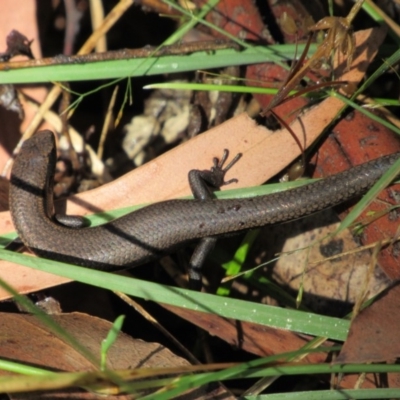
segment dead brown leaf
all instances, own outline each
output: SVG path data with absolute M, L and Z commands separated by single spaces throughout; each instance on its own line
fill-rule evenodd
M 399 340 L 400 322 L 400 283 L 398 283 L 386 291 L 369 307 L 360 312 L 353 321 L 346 341 L 339 355 L 335 361 L 336 364 L 360 363 L 365 363 L 391 361 L 400 357 L 400 344 Z
M 307 344 L 308 341 L 289 331 L 281 330 L 254 323 L 247 322 L 224 318 L 214 314 L 200 312 L 178 307 L 163 304 L 162 306 L 173 313 L 203 329 L 211 335 L 219 337 L 236 348 L 241 349 L 261 357 L 287 352 L 294 351 Z M 325 361 L 326 357 L 326 353 L 311 353 L 305 359 L 306 362 L 315 363 L 320 363 Z
M 62 338 L 48 329 L 46 325 L 38 320 L 35 316 L 23 314 L 0 313 L 0 327 L 2 334 L 0 340 L 0 358 L 31 365 L 48 370 L 69 372 L 78 371 L 91 371 L 99 369 L 97 364 L 96 366 Z M 120 333 L 116 341 L 107 354 L 107 365 L 108 369 L 131 370 L 142 368 L 156 368 L 183 367 L 191 365 L 184 359 L 177 356 L 159 343 L 149 343 L 142 340 L 132 338 L 124 333 Z M 98 358 L 100 354 L 101 341 L 106 337 L 112 326 L 110 322 L 81 313 L 53 315 L 52 319 L 65 331 L 81 344 L 93 355 Z M 46 395 L 45 392 L 36 392 L 33 398 L 31 393 L 26 395 L 15 394 L 13 399 L 34 398 L 75 398 L 100 399 L 104 398 L 104 394 L 86 393 L 76 388 L 66 394 L 65 390 L 52 391 Z M 223 396 L 223 398 L 231 399 L 230 395 L 222 386 L 212 385 L 196 389 L 192 393 L 192 399 L 202 399 L 214 396 Z M 107 396 L 107 399 L 124 399 L 131 398 L 130 396 Z M 4 371 L 0 371 L 0 375 L 10 375 Z

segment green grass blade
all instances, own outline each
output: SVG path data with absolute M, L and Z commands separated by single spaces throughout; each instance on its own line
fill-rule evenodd
M 219 91 L 239 93 L 262 94 L 276 94 L 281 89 L 277 88 L 270 88 L 249 86 L 227 85 L 210 84 L 200 83 L 182 83 L 172 82 L 170 83 L 158 83 L 146 85 L 143 89 L 164 89 L 186 90 L 209 91 Z M 293 91 L 289 92 L 289 96 L 297 93 L 297 91 Z
M 348 373 L 377 372 L 400 371 L 400 365 L 380 365 L 374 364 L 370 365 L 360 364 L 338 365 L 324 364 L 304 365 L 281 365 L 262 368 L 254 368 L 254 366 L 259 365 L 266 359 L 260 359 L 220 371 L 211 373 L 198 374 L 190 376 L 186 376 L 179 379 L 175 382 L 175 387 L 169 390 L 165 390 L 161 393 L 154 394 L 140 398 L 143 400 L 167 400 L 177 395 L 190 388 L 198 387 L 212 381 L 233 379 L 288 375 L 330 374 L 333 373 Z
M 197 13 L 195 19 L 193 15 L 188 12 L 187 16 L 190 18 L 188 22 L 181 26 L 165 41 L 164 41 L 163 45 L 171 45 L 175 43 L 181 39 L 188 31 L 195 27 L 199 20 L 203 20 L 204 17 L 218 4 L 220 0 L 210 0 L 203 5 Z
M 329 390 L 303 391 L 297 392 L 270 394 L 266 395 L 246 396 L 241 399 L 245 400 L 322 400 L 338 400 L 361 399 L 379 399 L 400 398 L 400 389 L 395 389 L 351 389 Z
M 0 84 L 10 83 L 14 84 L 62 81 L 96 80 L 101 79 L 111 79 L 171 73 L 176 73 L 229 66 L 262 63 L 271 61 L 272 57 L 283 59 L 292 59 L 295 54 L 295 45 L 277 45 L 269 47 L 269 51 L 265 54 L 265 47 L 257 46 L 241 51 L 230 49 L 217 50 L 212 53 L 203 51 L 186 55 L 155 57 L 102 61 L 90 63 L 83 63 L 43 66 L 15 69 L 7 71 L 0 71 Z M 303 46 L 299 45 L 299 52 Z
M 68 278 L 107 289 L 120 291 L 127 294 L 145 299 L 199 311 L 217 314 L 223 317 L 257 323 L 281 329 L 290 330 L 312 335 L 328 337 L 337 340 L 346 340 L 350 322 L 337 318 L 327 317 L 315 314 L 269 306 L 235 299 L 229 299 L 217 296 L 144 281 L 95 270 L 75 266 L 53 261 L 20 254 L 5 250 L 0 250 L 0 258 L 12 262 L 59 275 Z
M 337 233 L 342 231 L 350 226 L 355 220 L 368 206 L 379 194 L 382 190 L 388 186 L 392 182 L 393 182 L 400 172 L 400 159 L 393 164 L 390 168 L 364 196 L 354 207 L 350 212 L 342 221 L 337 231 Z

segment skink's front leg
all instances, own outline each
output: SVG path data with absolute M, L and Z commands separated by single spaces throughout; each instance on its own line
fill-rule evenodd
M 189 182 L 193 195 L 197 200 L 206 201 L 214 198 L 213 192 L 220 189 L 220 187 L 237 181 L 237 179 L 232 179 L 226 182 L 224 179 L 227 172 L 240 158 L 242 154 L 241 153 L 237 154 L 229 164 L 224 167 L 224 165 L 228 157 L 229 153 L 226 148 L 220 161 L 216 158 L 213 159 L 213 165 L 210 170 L 191 170 L 188 176 Z M 200 290 L 202 286 L 202 276 L 201 269 L 207 256 L 214 246 L 217 239 L 216 237 L 207 237 L 202 239 L 196 247 L 189 263 L 189 287 L 194 290 Z

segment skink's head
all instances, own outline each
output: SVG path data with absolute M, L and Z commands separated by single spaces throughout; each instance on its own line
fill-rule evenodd
M 48 193 L 51 186 L 52 180 L 54 173 L 57 154 L 56 153 L 55 139 L 54 134 L 49 130 L 39 132 L 31 138 L 24 142 L 14 162 L 11 175 L 11 185 L 21 189 L 25 186 L 25 190 L 37 193 Z
M 35 135 L 24 142 L 18 154 L 14 164 L 24 164 L 26 169 L 25 174 L 41 175 L 40 171 L 46 174 L 53 174 L 54 172 L 57 154 L 56 153 L 56 146 L 54 134 L 48 130 L 44 130 L 35 134 Z
M 24 142 L 20 151 L 21 156 L 25 158 L 28 157 L 28 158 L 49 157 L 51 153 L 55 151 L 55 139 L 54 134 L 48 130 L 44 130 L 39 132 L 29 139 Z
M 39 215 L 51 216 L 53 212 L 53 196 L 52 192 L 53 184 L 53 178 L 56 160 L 56 154 L 55 137 L 51 131 L 41 131 L 29 139 L 24 142 L 14 162 L 11 174 L 9 197 L 10 208 L 14 224 L 18 232 L 21 237 L 31 230 L 35 229 L 35 223 L 29 223 L 28 219 L 24 220 L 20 220 L 27 214 L 27 210 L 34 210 Z

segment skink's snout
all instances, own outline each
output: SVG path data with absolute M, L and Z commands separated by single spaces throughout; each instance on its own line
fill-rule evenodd
M 23 143 L 19 156 L 32 158 L 45 157 L 47 158 L 53 152 L 55 148 L 55 138 L 53 133 L 49 130 L 44 130 L 37 133 L 30 139 Z

